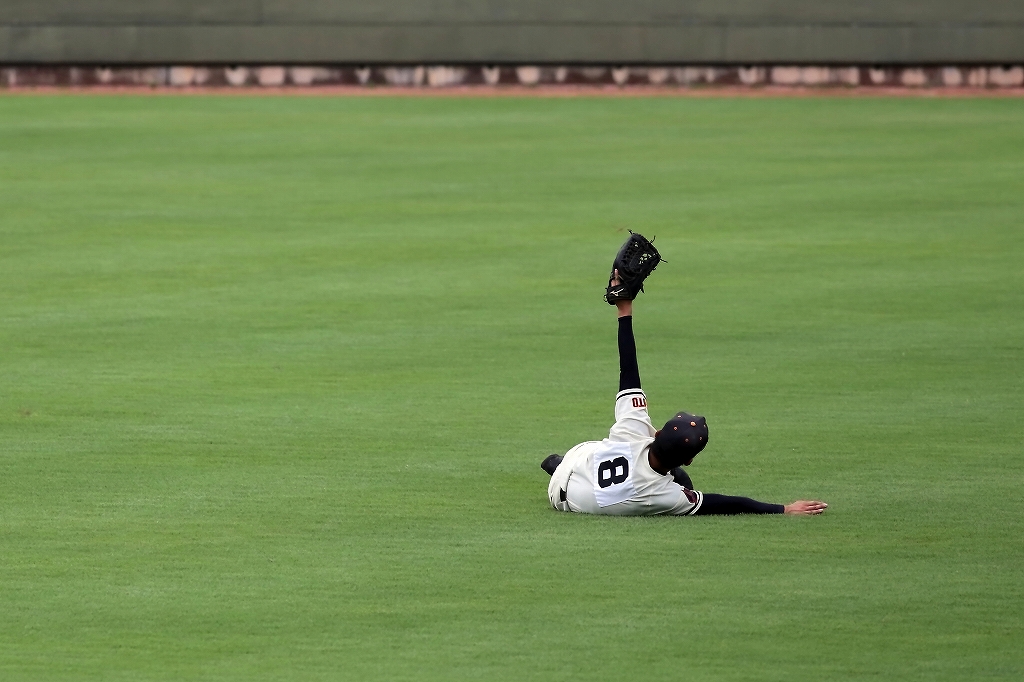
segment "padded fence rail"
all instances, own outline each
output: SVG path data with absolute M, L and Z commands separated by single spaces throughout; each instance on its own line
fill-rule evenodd
M 701 0 L 449 0 L 440 3 L 418 0 L 31 0 L 0 0 L 0 63 L 15 64 L 378 64 L 670 64 L 881 64 L 912 65 L 1024 63 L 1024 2 L 1017 0 Z
M 557 85 L 692 87 L 724 85 L 739 86 L 896 87 L 919 88 L 935 87 L 1024 88 L 1024 65 L 980 66 L 789 66 L 578 66 L 464 66 L 429 65 L 407 66 L 194 66 L 37 66 L 0 67 L 0 88 L 51 86 L 205 87 L 292 87 L 341 86 L 436 88 L 456 86 Z

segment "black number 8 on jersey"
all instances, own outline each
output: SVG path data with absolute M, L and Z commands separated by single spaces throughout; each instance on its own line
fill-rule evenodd
M 623 483 L 629 477 L 629 461 L 624 457 L 619 457 L 601 463 L 598 468 L 598 486 L 603 489 L 615 484 Z

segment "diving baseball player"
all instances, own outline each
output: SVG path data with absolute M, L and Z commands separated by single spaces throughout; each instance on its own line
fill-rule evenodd
M 548 488 L 549 501 L 556 510 L 595 514 L 635 516 L 640 515 L 780 514 L 813 515 L 822 513 L 829 505 L 820 501 L 796 501 L 788 505 L 764 503 L 747 498 L 697 492 L 684 469 L 708 444 L 709 432 L 705 417 L 679 412 L 656 430 L 647 411 L 647 400 L 641 386 L 632 326 L 632 300 L 642 289 L 643 278 L 661 261 L 657 250 L 639 235 L 632 235 L 615 260 L 615 266 L 624 266 L 623 253 L 635 238 L 641 239 L 654 255 L 653 264 L 647 263 L 647 271 L 637 280 L 622 281 L 618 267 L 613 269 L 605 299 L 618 309 L 618 346 L 620 362 L 620 381 L 614 409 L 615 422 L 606 439 L 577 444 L 563 456 L 551 454 L 540 465 L 551 477 Z

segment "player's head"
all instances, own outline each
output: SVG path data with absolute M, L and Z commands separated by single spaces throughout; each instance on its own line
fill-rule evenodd
M 657 432 L 654 443 L 659 461 L 665 466 L 671 468 L 682 465 L 689 465 L 695 456 L 702 451 L 707 444 L 709 433 L 705 418 L 685 412 L 680 412 L 665 423 L 661 430 Z

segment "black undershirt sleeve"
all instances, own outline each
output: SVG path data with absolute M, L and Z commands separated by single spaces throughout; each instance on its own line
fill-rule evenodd
M 703 493 L 703 502 L 694 515 L 726 515 L 749 514 L 784 514 L 784 505 L 759 502 L 750 498 L 709 493 Z
M 632 316 L 618 317 L 618 344 L 620 367 L 620 376 L 619 391 L 635 388 L 641 388 L 640 375 L 637 361 L 635 341 L 632 328 Z

